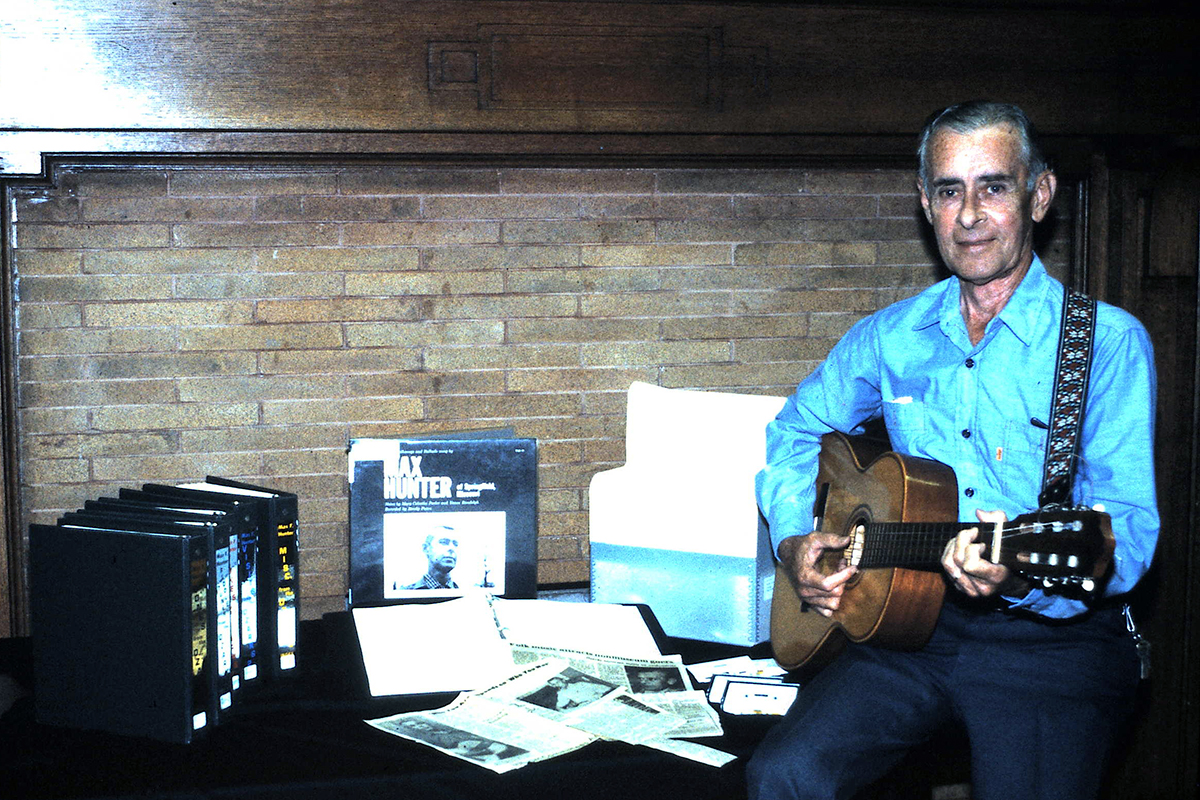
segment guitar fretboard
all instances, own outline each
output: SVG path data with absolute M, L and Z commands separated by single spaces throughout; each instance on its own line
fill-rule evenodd
M 962 523 L 873 523 L 865 526 L 865 531 L 855 538 L 861 539 L 861 553 L 856 552 L 860 543 L 852 540 L 846 556 L 861 568 L 892 567 L 931 570 L 939 569 L 941 556 L 947 542 L 966 526 Z

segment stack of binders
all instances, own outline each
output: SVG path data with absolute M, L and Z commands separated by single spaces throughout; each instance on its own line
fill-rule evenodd
M 297 495 L 210 476 L 205 482 L 181 487 L 151 484 L 87 502 L 83 508 L 63 514 L 55 525 L 31 525 L 29 553 L 36 712 L 39 722 L 189 743 L 234 711 L 240 696 L 280 682 L 295 667 L 298 624 Z

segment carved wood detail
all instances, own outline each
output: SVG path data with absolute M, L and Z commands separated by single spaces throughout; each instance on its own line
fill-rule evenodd
M 568 110 L 619 110 L 723 113 L 728 94 L 764 100 L 770 93 L 770 54 L 768 46 L 727 46 L 722 26 L 567 26 L 491 23 L 478 25 L 478 37 L 472 41 L 428 41 L 428 85 L 431 93 L 473 91 L 479 110 L 557 111 Z

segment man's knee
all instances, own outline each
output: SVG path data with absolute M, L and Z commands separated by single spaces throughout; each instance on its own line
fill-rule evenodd
M 815 748 L 788 746 L 767 740 L 760 745 L 747 765 L 746 774 L 749 800 L 829 800 L 840 796 L 837 777 L 827 768 L 827 761 L 819 756 Z

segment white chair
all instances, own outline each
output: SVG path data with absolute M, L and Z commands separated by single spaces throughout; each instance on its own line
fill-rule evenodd
M 783 407 L 782 397 L 664 388 L 636 381 L 627 392 L 626 465 L 594 475 L 590 485 L 591 598 L 594 602 L 645 603 L 654 611 L 666 634 L 677 637 L 750 646 L 767 639 L 774 565 L 767 534 L 755 501 L 754 476 L 765 463 L 765 427 Z

